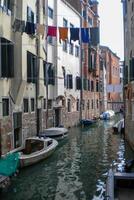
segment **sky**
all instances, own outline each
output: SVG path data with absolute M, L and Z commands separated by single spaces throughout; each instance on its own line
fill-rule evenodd
M 99 4 L 99 8 L 100 24 L 100 44 L 103 45 L 107 46 L 115 53 L 119 56 L 122 61 L 124 58 L 124 54 L 123 29 L 123 22 L 122 5 L 121 0 L 98 0 Z

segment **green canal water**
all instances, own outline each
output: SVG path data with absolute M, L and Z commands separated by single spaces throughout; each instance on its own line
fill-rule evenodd
M 113 135 L 110 130 L 110 128 L 121 116 L 117 115 L 113 120 L 107 121 L 99 121 L 96 126 L 88 128 L 82 129 L 80 127 L 76 127 L 69 129 L 69 137 L 59 143 L 59 145 L 53 155 L 49 158 L 33 166 L 20 170 L 18 176 L 12 178 L 12 183 L 10 187 L 0 195 L 0 200 L 99 200 L 104 199 L 105 184 L 106 174 L 111 164 L 117 166 L 118 170 L 122 170 L 124 162 L 125 147 L 123 139 L 118 135 Z

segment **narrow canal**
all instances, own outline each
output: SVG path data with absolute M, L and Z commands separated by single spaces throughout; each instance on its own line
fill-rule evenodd
M 69 131 L 69 137 L 63 141 L 60 142 L 58 147 L 54 154 L 49 158 L 35 165 L 21 170 L 17 177 L 13 177 L 11 186 L 8 190 L 2 193 L 0 199 L 3 200 L 95 200 L 99 200 L 104 199 L 103 194 L 104 192 L 106 172 L 107 172 L 111 164 L 117 165 L 120 170 L 122 165 L 124 161 L 124 142 L 122 138 L 118 135 L 113 135 L 109 129 L 121 116 L 116 116 L 113 120 L 105 122 L 101 121 L 98 122 L 96 127 L 91 127 L 87 129 L 82 129 L 79 127 L 71 128 Z

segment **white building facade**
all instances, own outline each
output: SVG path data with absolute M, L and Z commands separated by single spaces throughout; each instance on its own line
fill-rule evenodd
M 65 126 L 73 126 L 79 123 L 80 107 L 80 89 L 77 89 L 76 83 L 78 78 L 80 78 L 80 46 L 78 41 L 70 43 L 69 39 L 70 37 L 70 28 L 76 27 L 80 28 L 80 21 L 81 19 L 79 13 L 64 0 L 59 0 L 55 1 L 53 0 L 48 1 L 47 9 L 48 17 L 46 21 L 46 26 L 57 26 L 57 37 L 52 37 L 52 38 L 48 36 L 47 40 L 48 42 L 45 47 L 47 52 L 47 62 L 52 63 L 55 73 L 55 85 L 48 85 L 48 100 L 52 101 L 52 110 L 53 120 L 54 126 L 64 125 Z M 64 41 L 59 42 L 59 27 L 68 27 L 68 39 L 65 43 Z

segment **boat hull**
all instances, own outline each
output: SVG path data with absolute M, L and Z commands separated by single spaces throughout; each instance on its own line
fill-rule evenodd
M 20 166 L 21 168 L 35 164 L 42 160 L 43 160 L 49 157 L 55 150 L 58 144 L 59 143 L 55 140 L 51 146 L 46 149 L 42 149 L 41 151 L 34 153 L 33 153 L 29 155 L 21 155 L 19 159 L 20 159 Z
M 106 189 L 105 196 L 106 200 L 107 198 L 112 200 L 117 199 L 122 199 L 127 200 L 125 199 L 133 200 L 134 198 L 134 173 L 123 173 L 115 172 L 115 174 L 111 168 L 108 173 L 108 175 L 106 183 Z
M 54 127 L 52 128 L 50 128 L 45 130 L 38 135 L 41 137 L 45 137 L 43 138 L 48 137 L 53 138 L 57 140 L 61 140 L 67 137 L 68 135 L 68 129 L 64 128 L 61 128 L 57 127 L 59 128 Z

